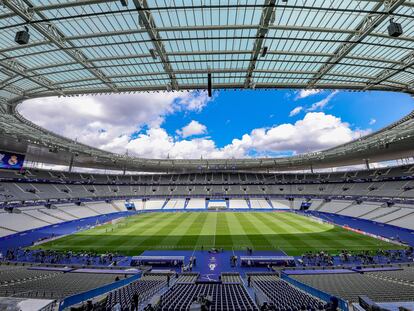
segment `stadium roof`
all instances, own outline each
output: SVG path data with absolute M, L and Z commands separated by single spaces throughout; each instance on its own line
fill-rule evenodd
M 277 0 L 130 0 L 126 7 L 120 0 L 79 0 L 75 1 L 47 0 L 32 1 L 28 0 L 3 1 L 0 10 L 0 127 L 3 133 L 2 148 L 22 150 L 28 145 L 34 148 L 39 145 L 46 146 L 70 153 L 86 154 L 89 159 L 78 165 L 101 160 L 105 162 L 114 155 L 70 141 L 41 129 L 33 130 L 35 126 L 17 114 L 14 106 L 26 99 L 35 97 L 146 91 L 194 90 L 207 88 L 207 74 L 212 73 L 213 89 L 253 88 L 257 89 L 288 88 L 367 90 L 381 90 L 414 93 L 414 2 L 410 0 L 363 0 L 357 1 L 291 0 L 285 1 Z M 389 36 L 387 28 L 392 18 L 403 26 L 403 34 L 397 38 Z M 16 31 L 20 31 L 29 28 L 30 40 L 25 46 L 14 42 Z M 398 133 L 380 133 L 371 141 L 383 145 L 383 136 L 388 138 Z M 154 169 L 160 164 L 155 160 L 135 159 L 127 162 L 144 161 Z M 165 160 L 166 166 L 181 165 L 180 161 Z M 205 162 L 194 161 L 192 168 L 210 165 Z M 260 160 L 252 160 L 256 169 Z M 334 152 L 344 149 L 339 146 Z

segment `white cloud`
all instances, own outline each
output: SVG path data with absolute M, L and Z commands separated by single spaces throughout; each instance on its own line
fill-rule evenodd
M 19 112 L 31 121 L 54 132 L 79 141 L 83 143 L 108 150 L 120 140 L 127 140 L 132 133 L 139 132 L 143 127 L 156 128 L 161 126 L 166 116 L 177 111 L 199 111 L 205 107 L 210 100 L 204 92 L 163 92 L 161 93 L 144 93 L 129 95 L 114 95 L 75 97 L 64 97 L 60 98 L 52 97 L 28 100 L 19 105 Z
M 332 115 L 328 115 L 322 112 L 313 112 L 307 113 L 304 119 L 298 121 L 293 124 L 288 123 L 279 125 L 268 129 L 261 128 L 255 129 L 249 134 L 245 134 L 242 138 L 233 140 L 232 145 L 247 151 L 249 150 L 278 152 L 289 150 L 298 153 L 308 152 L 325 149 L 341 144 L 360 137 L 368 132 L 357 130 L 353 132 L 348 123 L 344 122 L 339 118 Z
M 320 112 L 308 112 L 302 119 L 295 122 L 276 125 L 270 128 L 257 128 L 235 139 L 223 147 L 218 147 L 213 139 L 206 137 L 188 139 L 194 135 L 206 134 L 207 130 L 206 126 L 194 120 L 180 130 L 180 136 L 169 135 L 162 126 L 165 116 L 178 111 L 200 111 L 211 100 L 202 93 L 151 93 L 153 94 L 118 95 L 87 97 L 53 98 L 33 99 L 20 105 L 19 110 L 23 115 L 39 125 L 57 133 L 105 150 L 123 154 L 128 150 L 130 155 L 148 158 L 225 158 L 241 158 L 256 155 L 270 155 L 286 153 L 296 154 L 329 148 L 349 141 L 367 133 L 367 131 L 352 130 L 349 124 L 334 116 Z
M 325 98 L 320 101 L 313 104 L 312 105 L 311 107 L 306 110 L 308 111 L 313 111 L 317 110 L 322 109 L 327 105 L 338 92 L 339 91 L 335 91 L 331 93 Z
M 192 120 L 188 125 L 184 126 L 181 130 L 177 130 L 177 134 L 178 134 L 184 138 L 186 138 L 192 136 L 205 134 L 207 131 L 207 130 L 206 126 L 198 122 L 199 121 Z
M 219 149 L 213 140 L 205 138 L 182 140 L 172 137 L 162 128 L 153 128 L 140 135 L 135 139 L 128 141 L 127 137 L 118 141 L 108 149 L 119 152 L 128 149 L 131 154 L 141 157 L 158 158 L 197 158 L 239 158 L 248 157 L 253 153 L 259 155 L 274 154 L 289 151 L 294 154 L 326 149 L 340 144 L 345 143 L 369 133 L 370 131 L 352 130 L 348 124 L 337 117 L 320 112 L 310 112 L 304 118 L 294 123 L 281 124 L 268 129 L 258 128 L 243 136 L 239 139 L 235 139 L 229 144 Z
M 185 110 L 196 111 L 198 112 L 202 110 L 207 104 L 207 103 L 212 99 L 208 97 L 208 93 L 206 92 L 188 92 L 186 93 L 181 93 L 177 101 L 180 107 L 184 109 Z M 213 98 L 215 97 L 217 93 L 213 93 Z
M 291 117 L 296 115 L 300 113 L 303 109 L 303 107 L 301 106 L 297 106 L 299 107 L 295 107 L 290 113 L 289 116 Z
M 321 92 L 321 90 L 315 89 L 301 89 L 303 90 L 299 90 L 297 93 L 296 99 L 302 99 L 311 96 L 315 95 Z
M 371 118 L 369 122 L 369 125 L 373 125 L 378 121 L 376 119 L 372 118 Z

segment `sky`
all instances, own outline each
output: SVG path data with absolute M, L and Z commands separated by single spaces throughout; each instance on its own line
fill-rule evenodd
M 29 120 L 54 132 L 76 140 L 80 142 L 112 152 L 148 158 L 173 158 L 178 159 L 272 157 L 286 156 L 326 149 L 352 140 L 382 128 L 414 110 L 414 100 L 408 94 L 372 91 L 362 92 L 303 90 L 234 90 L 230 91 L 216 91 L 210 99 L 205 91 L 193 92 L 166 92 L 70 97 L 53 97 L 27 100 L 18 107 L 19 112 Z

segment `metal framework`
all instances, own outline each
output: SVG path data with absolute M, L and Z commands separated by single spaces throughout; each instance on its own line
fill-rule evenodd
M 258 89 L 285 88 L 343 89 L 356 91 L 375 90 L 404 92 L 414 94 L 414 0 L 301 1 L 261 0 L 132 0 L 124 7 L 119 0 L 2 0 L 0 9 L 0 132 L 4 137 L 3 147 L 24 148 L 11 140 L 16 139 L 39 151 L 39 146 L 55 148 L 68 153 L 65 159 L 74 153 L 79 154 L 76 165 L 86 165 L 94 161 L 106 166 L 110 161 L 126 161 L 124 157 L 118 156 L 74 142 L 46 131 L 23 119 L 18 113 L 16 107 L 23 100 L 36 97 L 141 91 L 204 90 L 207 86 L 207 74 L 212 73 L 213 89 L 254 88 Z M 158 164 L 164 170 L 182 168 L 189 163 L 166 160 L 128 159 L 132 169 L 148 168 L 153 171 Z M 297 160 L 283 159 L 240 160 L 238 164 L 245 168 L 274 168 L 280 165 L 287 167 Z M 330 154 L 338 156 L 352 150 L 360 150 L 369 144 L 365 139 L 363 147 L 359 142 L 329 151 L 323 154 L 324 160 Z M 402 24 L 405 33 L 397 38 L 388 36 L 387 27 L 391 18 Z M 31 37 L 28 45 L 19 45 L 14 42 L 15 33 L 28 26 Z M 380 145 L 397 133 L 383 132 L 368 142 Z M 192 168 L 199 166 L 210 167 L 212 163 L 194 161 Z M 224 162 L 216 161 L 214 165 L 230 165 L 229 160 Z M 261 57 L 264 46 L 268 49 L 265 56 Z M 407 127 L 404 138 L 411 137 Z

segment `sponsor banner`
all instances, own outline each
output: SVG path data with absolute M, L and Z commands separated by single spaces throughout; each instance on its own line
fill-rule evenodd
M 406 246 L 406 244 L 393 240 L 388 238 L 373 234 L 357 229 L 351 227 L 347 225 L 339 225 L 329 221 L 316 217 L 312 215 L 306 215 L 308 218 L 314 221 L 322 224 L 324 223 L 332 225 L 341 227 L 347 230 L 360 234 L 381 240 L 387 242 L 392 243 L 397 245 Z
M 357 233 L 374 238 L 390 243 L 391 243 L 404 246 L 405 244 L 399 242 L 394 240 L 388 239 L 388 238 L 373 234 L 360 230 L 352 228 L 346 225 L 343 225 L 342 228 Z
M 116 218 L 112 220 L 111 219 L 111 224 L 116 224 L 121 222 L 124 218 L 120 217 L 122 218 Z
M 0 151 L 0 168 L 5 169 L 21 169 L 23 166 L 25 155 L 13 153 L 5 152 Z

